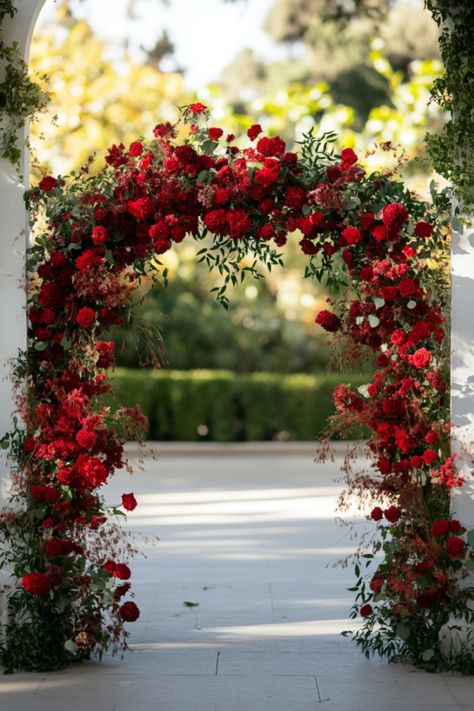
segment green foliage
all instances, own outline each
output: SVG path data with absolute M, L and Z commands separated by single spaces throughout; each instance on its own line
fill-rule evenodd
M 2 0 L 0 4 L 0 62 L 3 66 L 3 78 L 0 84 L 0 109 L 2 117 L 2 122 L 0 130 L 0 157 L 7 159 L 18 168 L 20 167 L 21 150 L 18 144 L 18 133 L 25 127 L 26 119 L 44 108 L 48 102 L 48 95 L 35 83 L 29 78 L 28 67 L 22 56 L 17 41 L 9 45 L 4 37 L 3 20 L 8 16 L 12 19 L 17 11 L 11 0 Z
M 341 383 L 349 383 L 356 387 L 367 382 L 370 376 L 351 373 L 322 373 L 318 375 L 256 373 L 241 375 L 227 371 L 158 371 L 125 369 L 119 368 L 112 375 L 114 395 L 111 401 L 123 405 L 139 403 L 149 420 L 148 438 L 152 440 L 177 441 L 254 441 L 275 439 L 305 441 L 313 440 L 323 435 L 328 419 L 334 412 L 332 393 L 335 386 Z M 361 434 L 355 432 L 348 435 L 355 438 Z
M 426 7 L 430 10 L 435 21 L 441 29 L 440 44 L 441 55 L 446 72 L 435 81 L 431 92 L 433 100 L 439 104 L 443 109 L 451 112 L 451 118 L 446 124 L 441 136 L 427 135 L 428 150 L 436 170 L 452 182 L 455 194 L 464 211 L 474 212 L 474 195 L 472 186 L 474 182 L 474 167 L 472 160 L 474 149 L 474 43 L 472 31 L 474 24 L 474 5 L 470 2 L 460 2 L 454 3 L 450 0 L 425 0 Z

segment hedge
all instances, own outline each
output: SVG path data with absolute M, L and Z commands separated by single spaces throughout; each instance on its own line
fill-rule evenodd
M 256 441 L 277 439 L 303 441 L 309 441 L 321 437 L 328 417 L 335 412 L 331 394 L 337 384 L 349 383 L 357 387 L 368 382 L 371 376 L 351 373 L 323 373 L 318 375 L 261 373 L 237 374 L 230 371 L 201 370 L 185 371 L 161 371 L 118 368 L 111 377 L 114 393 L 109 400 L 113 407 L 120 405 L 131 406 L 138 403 L 149 420 L 148 439 L 166 441 Z M 349 438 L 356 438 L 361 433 L 348 433 Z

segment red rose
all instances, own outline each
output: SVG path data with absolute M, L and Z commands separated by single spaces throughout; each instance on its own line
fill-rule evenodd
M 76 440 L 80 447 L 84 449 L 88 450 L 92 449 L 98 439 L 96 435 L 91 429 L 83 428 L 77 432 L 76 436 Z
M 214 141 L 216 141 L 223 135 L 223 131 L 221 128 L 215 127 L 211 127 L 208 132 L 209 138 Z
M 23 577 L 20 583 L 21 586 L 25 591 L 38 596 L 46 594 L 50 588 L 50 582 L 47 576 L 40 572 L 31 572 Z
M 431 607 L 433 603 L 433 597 L 431 594 L 427 593 L 421 593 L 416 599 L 418 606 L 422 608 L 423 609 L 427 609 Z
M 437 458 L 437 452 L 433 449 L 429 449 L 425 450 L 422 456 L 423 456 L 423 460 L 426 465 L 431 465 Z
M 189 110 L 191 113 L 198 114 L 205 112 L 207 108 L 205 105 L 200 102 L 197 102 L 190 105 L 189 106 Z
M 93 324 L 95 320 L 96 314 L 93 308 L 87 307 L 82 307 L 76 316 L 76 321 L 82 328 L 86 329 L 90 328 Z
M 119 611 L 120 615 L 123 620 L 128 622 L 132 622 L 137 620 L 140 614 L 139 608 L 137 606 L 134 602 L 129 601 L 125 603 L 120 607 Z
M 74 475 L 72 469 L 68 467 L 61 467 L 56 473 L 56 479 L 62 484 L 67 485 L 71 484 L 74 479 Z
M 367 229 L 371 227 L 374 221 L 374 217 L 373 213 L 369 212 L 360 216 L 360 222 L 362 226 L 363 227 Z
M 444 519 L 439 519 L 432 523 L 431 529 L 432 533 L 435 537 L 439 537 L 444 535 L 448 533 L 449 529 L 449 521 Z
M 104 253 L 103 249 L 87 249 L 79 256 L 75 260 L 75 265 L 78 270 L 82 272 L 86 272 L 89 269 L 95 265 L 101 265 L 104 261 Z
M 449 521 L 449 530 L 452 532 L 456 533 L 460 532 L 463 528 L 458 520 L 453 519 Z
M 352 165 L 357 162 L 358 158 L 357 154 L 356 154 L 352 148 L 344 148 L 341 154 L 342 161 L 349 166 Z
M 221 209 L 217 209 L 219 210 L 214 210 L 205 214 L 203 218 L 203 221 L 206 226 L 213 234 L 218 235 L 225 235 L 228 229 L 226 216 L 227 216 L 226 210 Z
M 131 584 L 127 582 L 117 587 L 114 592 L 114 598 L 115 600 L 119 600 L 130 590 L 131 586 Z
M 406 334 L 402 330 L 396 329 L 392 334 L 390 338 L 392 344 L 396 346 L 400 346 L 405 342 L 406 338 Z
M 129 493 L 127 494 L 122 494 L 122 506 L 128 511 L 133 511 L 136 507 L 137 506 L 137 502 L 133 493 Z
M 33 487 L 32 485 L 30 492 L 32 497 L 37 501 L 43 501 L 47 490 L 47 487 L 43 485 L 34 485 Z
M 451 536 L 447 542 L 447 548 L 448 554 L 451 559 L 464 558 L 466 545 L 462 539 L 457 536 Z
M 390 230 L 398 230 L 402 225 L 402 224 L 408 220 L 408 214 L 404 206 L 399 203 L 394 203 L 384 206 L 382 212 L 382 220 L 385 226 Z
M 345 240 L 348 245 L 354 245 L 359 243 L 362 239 L 362 235 L 358 228 L 352 226 L 348 226 L 342 231 L 341 235 Z
M 97 366 L 100 368 L 107 368 L 114 364 L 115 344 L 112 340 L 111 342 L 98 341 L 96 344 L 96 349 L 99 354 L 99 357 L 97 361 Z
M 62 554 L 63 552 L 63 543 L 60 539 L 56 538 L 52 538 L 45 544 L 45 550 L 46 554 L 49 558 L 53 559 Z
M 227 211 L 226 220 L 228 225 L 230 237 L 236 239 L 244 236 L 249 230 L 251 226 L 250 216 L 245 211 L 237 209 Z
M 116 567 L 116 563 L 110 560 L 109 560 L 103 565 L 103 569 L 111 575 L 114 576 Z
M 127 202 L 127 206 L 129 211 L 137 221 L 142 221 L 148 219 L 154 212 L 155 208 L 153 200 L 149 197 L 143 197 L 135 200 L 131 200 Z
M 380 591 L 383 585 L 384 581 L 384 579 L 376 574 L 375 574 L 370 582 L 369 586 L 372 591 L 376 593 Z
M 387 520 L 391 523 L 396 523 L 400 518 L 402 514 L 399 508 L 393 505 L 384 511 L 384 515 Z
M 113 576 L 118 578 L 122 580 L 127 580 L 130 578 L 131 574 L 130 568 L 125 564 L 120 563 L 116 564 L 114 569 Z
M 365 604 L 363 605 L 362 605 L 359 611 L 361 616 L 363 617 L 367 617 L 373 614 L 373 609 L 371 605 L 369 604 Z
M 282 154 L 285 152 L 286 144 L 280 137 L 276 136 L 271 138 L 269 137 L 265 137 L 260 139 L 257 144 L 257 149 L 262 155 L 267 156 L 277 156 Z
M 129 150 L 129 154 L 133 157 L 137 157 L 141 155 L 143 151 L 143 147 L 142 143 L 138 141 L 135 141 L 130 144 Z
M 387 232 L 386 228 L 382 225 L 378 225 L 372 229 L 371 234 L 374 238 L 377 241 L 381 241 L 387 238 Z
M 415 351 L 414 355 L 410 355 L 408 359 L 410 364 L 414 366 L 419 369 L 423 368 L 423 367 L 427 366 L 430 361 L 431 357 L 431 352 L 424 348 L 422 348 Z
M 430 237 L 433 231 L 433 226 L 429 223 L 421 221 L 416 224 L 415 229 L 415 234 L 420 237 Z
M 383 516 L 383 512 L 380 506 L 376 506 L 370 513 L 370 518 L 374 520 L 375 521 L 379 521 L 381 520 Z
M 315 244 L 310 240 L 306 238 L 303 238 L 299 243 L 300 246 L 304 254 L 311 255 L 312 255 L 316 254 L 319 250 L 319 246 Z
M 44 177 L 43 177 L 39 184 L 39 188 L 44 191 L 48 191 L 51 190 L 57 186 L 57 181 L 54 177 L 50 176 L 46 176 Z
M 260 124 L 253 124 L 247 131 L 247 135 L 252 141 L 262 132 L 262 128 Z
M 341 322 L 338 316 L 327 310 L 322 310 L 316 315 L 315 322 L 329 332 L 334 332 L 338 330 L 341 326 Z
M 108 240 L 109 236 L 107 229 L 100 225 L 95 227 L 92 231 L 92 240 L 95 245 L 100 245 L 104 243 Z

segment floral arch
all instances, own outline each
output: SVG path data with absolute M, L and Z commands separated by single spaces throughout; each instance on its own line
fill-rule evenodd
M 298 155 L 287 151 L 280 137 L 262 137 L 259 125 L 249 129 L 249 147 L 241 149 L 217 127 L 208 127 L 206 106 L 195 104 L 183 109 L 188 138 L 177 140 L 177 126 L 158 124 L 152 141 L 110 148 L 103 171 L 91 178 L 86 171 L 65 180 L 47 176 L 27 195 L 30 214 L 36 222 L 36 243 L 27 253 L 27 269 L 32 276 L 28 299 L 28 344 L 16 361 L 14 376 L 23 428 L 17 422 L 1 442 L 16 464 L 10 501 L 0 520 L 4 546 L 1 561 L 11 565 L 17 584 L 8 591 L 9 620 L 0 647 L 0 659 L 10 669 L 53 669 L 107 648 L 127 645 L 123 623 L 136 620 L 140 611 L 130 596 L 128 557 L 134 552 L 113 521 L 120 509 L 106 510 L 99 489 L 123 462 L 123 441 L 137 433 L 144 421 L 136 407 L 113 414 L 99 400 L 108 389 L 106 369 L 114 364 L 113 344 L 101 340 L 101 332 L 128 317 L 133 292 L 150 261 L 184 239 L 214 236 L 210 247 L 204 246 L 201 257 L 223 274 L 222 300 L 226 282 L 243 278 L 242 258 L 249 253 L 269 264 L 281 261 L 278 250 L 299 231 L 301 248 L 308 257 L 307 275 L 343 288 L 331 308 L 316 315 L 316 322 L 354 349 L 371 352 L 377 364 L 373 380 L 362 393 L 340 385 L 335 394 L 339 426 L 356 421 L 369 428 L 374 471 L 350 478 L 350 490 L 373 503 L 371 515 L 380 533 L 362 559 L 369 572 L 357 565 L 353 615 L 365 620 L 355 639 L 364 651 L 407 660 L 431 670 L 446 668 L 473 671 L 473 652 L 470 634 L 456 646 L 442 645 L 450 622 L 473 625 L 472 590 L 464 582 L 473 566 L 474 533 L 449 512 L 452 493 L 464 483 L 450 448 L 448 343 L 446 333 L 447 286 L 445 196 L 437 196 L 432 206 L 419 201 L 390 175 L 367 175 L 350 148 L 335 156 L 328 136 L 319 140 L 308 134 Z M 121 509 L 132 510 L 136 503 L 132 492 L 123 494 Z

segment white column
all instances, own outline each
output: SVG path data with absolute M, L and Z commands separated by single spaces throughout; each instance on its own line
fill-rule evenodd
M 26 215 L 23 200 L 24 185 L 20 184 L 16 170 L 6 159 L 0 159 L 0 206 L 1 214 L 0 239 L 0 436 L 10 429 L 11 418 L 14 405 L 9 377 L 9 368 L 8 361 L 15 357 L 19 348 L 24 348 L 26 332 L 25 315 L 24 268 L 26 241 Z M 18 11 L 13 19 L 6 18 L 3 27 L 3 36 L 8 44 L 16 40 L 25 59 L 27 59 L 33 30 L 44 0 L 22 0 L 14 4 L 18 6 Z M 7 479 L 6 463 L 3 455 L 0 457 L 0 502 Z M 27 150 L 22 150 L 21 171 L 26 182 L 28 176 L 28 163 Z M 0 73 L 4 69 L 0 63 Z M 25 137 L 20 136 L 20 144 Z

